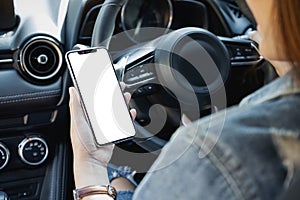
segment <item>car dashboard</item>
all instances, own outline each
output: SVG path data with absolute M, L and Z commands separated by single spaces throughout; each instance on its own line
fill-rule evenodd
M 103 5 L 104 1 L 92 0 L 26 0 L 14 0 L 14 12 L 11 17 L 15 17 L 14 26 L 0 30 L 0 191 L 6 192 L 10 199 L 71 199 L 71 191 L 74 186 L 72 172 L 72 154 L 69 133 L 68 87 L 72 85 L 68 73 L 64 56 L 67 51 L 72 49 L 75 45 L 90 46 L 97 16 Z M 255 24 L 242 13 L 238 5 L 232 0 L 158 0 L 150 2 L 142 1 L 138 4 L 128 2 L 119 12 L 115 21 L 114 35 L 111 40 L 109 49 L 116 64 L 124 56 L 130 56 L 125 69 L 127 74 L 126 82 L 138 86 L 131 90 L 132 96 L 132 106 L 136 107 L 138 111 L 137 122 L 143 126 L 147 126 L 151 121 L 149 110 L 152 105 L 162 104 L 168 116 L 165 125 L 156 136 L 167 142 L 172 134 L 180 125 L 176 101 L 164 99 L 168 92 L 162 87 L 148 84 L 143 85 L 144 78 L 151 73 L 141 66 L 153 62 L 152 51 L 133 51 L 129 48 L 146 43 L 162 35 L 167 34 L 169 30 L 176 30 L 187 27 L 195 27 L 204 29 L 218 36 L 228 50 L 230 61 L 230 71 L 226 83 L 227 106 L 235 105 L 245 96 L 265 84 L 269 71 L 265 71 L 265 62 L 257 50 L 257 45 L 246 39 L 239 38 L 255 28 Z M 139 29 L 144 26 L 168 29 L 159 35 L 143 38 Z M 121 149 L 134 152 L 152 152 L 133 142 L 120 144 Z M 126 164 L 130 158 L 116 155 L 113 159 L 118 164 Z M 147 169 L 155 159 L 155 155 L 142 167 Z M 119 45 L 118 34 L 122 36 L 123 44 Z M 209 109 L 204 109 L 203 114 L 210 114 Z M 209 100 L 202 107 L 209 106 Z M 139 31 L 130 32 L 131 28 Z

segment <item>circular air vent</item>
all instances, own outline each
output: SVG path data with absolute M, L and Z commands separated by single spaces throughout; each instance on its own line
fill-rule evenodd
M 60 47 L 58 43 L 50 37 L 43 36 L 39 36 L 33 38 L 26 42 L 23 48 L 21 48 L 19 56 L 20 56 L 20 67 L 21 71 L 25 76 L 35 80 L 49 80 L 54 78 L 59 72 L 62 66 L 63 60 L 62 52 Z

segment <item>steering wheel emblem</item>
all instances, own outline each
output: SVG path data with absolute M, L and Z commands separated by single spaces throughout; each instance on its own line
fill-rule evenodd
M 43 54 L 42 54 L 38 56 L 37 60 L 39 64 L 43 65 L 47 63 L 48 62 L 48 58 L 47 55 Z

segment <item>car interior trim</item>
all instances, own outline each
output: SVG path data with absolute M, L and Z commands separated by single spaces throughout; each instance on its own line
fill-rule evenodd
M 259 55 L 258 59 L 255 61 L 251 61 L 235 62 L 231 62 L 231 65 L 234 66 L 253 66 L 258 64 L 262 62 L 263 60 L 264 62 L 264 57 L 261 55 Z M 252 43 L 251 42 L 251 47 L 257 52 L 259 52 L 258 48 Z
M 119 165 L 128 165 L 137 171 L 138 182 L 142 181 L 144 175 L 151 166 L 163 147 L 170 139 L 175 131 L 181 125 L 181 109 L 191 111 L 191 117 L 186 115 L 192 120 L 204 117 L 224 108 L 211 100 L 207 95 L 208 87 L 213 89 L 213 97 L 222 97 L 221 79 L 210 82 L 208 86 L 202 83 L 200 79 L 187 63 L 173 57 L 164 57 L 165 42 L 172 33 L 189 27 L 210 32 L 220 40 L 219 46 L 211 47 L 210 41 L 197 33 L 185 34 L 200 44 L 203 45 L 220 66 L 224 64 L 229 73 L 224 76 L 224 89 L 226 89 L 226 107 L 238 104 L 242 98 L 266 83 L 265 60 L 260 56 L 255 43 L 244 36 L 256 27 L 244 15 L 234 0 L 157 0 L 153 7 L 145 5 L 145 9 L 136 20 L 144 21 L 141 27 L 158 26 L 166 27 L 170 32 L 161 31 L 164 35 L 153 40 L 137 43 L 125 34 L 122 20 L 127 0 L 33 0 L 29 2 L 21 0 L 8 0 L 14 3 L 16 21 L 13 27 L 0 31 L 0 156 L 3 151 L 10 156 L 0 161 L 0 168 L 5 163 L 0 172 L 0 194 L 3 190 L 11 200 L 21 199 L 32 200 L 40 199 L 47 200 L 58 200 L 71 199 L 74 183 L 72 146 L 70 136 L 69 89 L 72 85 L 64 57 L 65 52 L 75 48 L 87 48 L 100 45 L 107 46 L 113 60 L 118 78 L 123 78 L 126 85 L 125 92 L 129 92 L 132 96 L 129 107 L 136 109 L 137 113 L 134 123 L 137 130 L 137 136 L 133 140 L 118 144 L 112 157 L 111 163 Z M 41 138 L 49 148 L 47 157 L 34 164 L 24 161 L 24 156 L 32 161 L 33 151 L 25 152 L 23 156 L 20 150 L 28 138 Z M 194 43 L 184 43 L 183 39 L 177 41 L 174 35 L 174 43 L 170 43 L 170 50 L 177 51 L 184 55 L 195 54 L 200 66 L 205 63 L 197 48 L 192 48 Z M 159 59 L 166 59 L 171 65 L 167 85 L 160 79 Z M 177 84 L 187 94 L 194 93 L 199 103 L 193 103 L 192 96 L 185 95 L 179 96 L 167 86 Z M 179 70 L 192 85 L 188 87 L 171 72 Z M 166 123 L 159 129 L 152 123 L 161 117 Z M 222 55 L 214 50 L 224 46 L 226 61 L 222 62 Z M 202 113 L 196 116 L 193 111 L 199 108 Z M 170 17 L 167 2 L 172 6 Z M 137 162 L 131 162 L 131 157 L 131 153 Z M 127 27 L 135 27 L 136 23 Z M 138 7 L 131 10 L 137 11 Z M 132 16 L 127 12 L 127 17 Z M 223 68 L 217 69 L 222 72 Z M 2 146 L 6 147 L 7 153 Z
M 13 63 L 14 60 L 12 59 L 0 59 L 0 64 L 6 64 Z

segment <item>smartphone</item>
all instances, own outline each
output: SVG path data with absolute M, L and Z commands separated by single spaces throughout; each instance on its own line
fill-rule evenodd
M 113 66 L 109 53 L 105 48 L 98 47 L 96 48 L 92 48 L 81 50 L 74 50 L 66 52 L 66 58 L 70 74 L 72 78 L 74 85 L 78 90 L 86 117 L 95 139 L 96 144 L 100 146 L 112 143 L 116 143 L 130 139 L 134 137 L 136 133 L 134 125 L 127 105 Z

